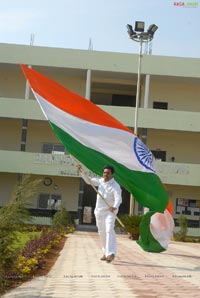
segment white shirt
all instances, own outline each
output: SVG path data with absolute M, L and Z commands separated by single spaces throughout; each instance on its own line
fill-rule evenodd
M 86 183 L 95 185 L 93 186 L 98 186 L 98 191 L 103 197 L 107 202 L 109 206 L 113 207 L 118 209 L 121 203 L 122 203 L 121 190 L 121 189 L 118 183 L 113 178 L 108 181 L 106 181 L 105 183 L 104 178 L 92 178 L 88 177 L 83 174 L 82 175 Z M 106 210 L 109 208 L 99 194 L 97 194 L 97 198 L 95 210 L 99 210 L 97 209 L 103 210 L 105 209 Z

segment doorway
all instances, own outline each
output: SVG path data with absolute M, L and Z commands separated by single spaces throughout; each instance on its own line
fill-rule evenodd
M 82 216 L 83 220 L 83 224 L 87 224 L 96 225 L 96 219 L 95 221 L 94 211 L 96 203 L 96 193 L 92 187 L 84 182 L 83 191 L 83 203 L 82 208 L 83 212 Z M 122 189 L 122 203 L 120 206 L 119 210 L 118 215 L 127 214 L 129 214 L 130 204 L 130 194 L 125 188 L 121 187 Z

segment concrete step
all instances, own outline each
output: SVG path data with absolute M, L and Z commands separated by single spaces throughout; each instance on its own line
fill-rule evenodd
M 94 225 L 80 224 L 76 225 L 76 230 L 81 231 L 93 232 L 97 232 L 97 227 Z

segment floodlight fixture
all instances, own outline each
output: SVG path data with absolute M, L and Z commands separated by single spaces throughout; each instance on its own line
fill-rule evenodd
M 145 23 L 140 21 L 136 21 L 135 24 L 135 31 L 138 32 L 144 32 L 145 24 Z
M 136 32 L 134 32 L 132 26 L 129 24 L 127 24 L 127 27 L 128 31 L 127 31 L 130 37 L 130 38 L 134 36 L 136 36 Z
M 152 40 L 154 35 L 154 34 L 158 28 L 158 26 L 154 24 L 151 24 L 148 29 L 149 30 L 145 31 L 145 23 L 140 21 L 136 21 L 135 24 L 135 29 L 133 30 L 132 26 L 129 24 L 127 24 L 128 33 L 130 38 L 135 41 L 140 42 L 148 42 Z
M 148 29 L 147 32 L 151 37 L 152 39 L 154 34 L 157 30 L 158 28 L 158 26 L 154 24 L 153 24 L 151 24 Z

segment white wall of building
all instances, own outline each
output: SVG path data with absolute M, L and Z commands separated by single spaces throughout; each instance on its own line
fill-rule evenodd
M 30 200 L 30 208 L 38 208 L 38 198 L 40 193 L 44 194 L 48 194 L 61 195 L 62 199 L 63 206 L 65 206 L 68 211 L 77 211 L 78 205 L 79 183 L 79 178 L 62 177 L 58 177 L 48 176 L 52 178 L 52 183 L 50 186 L 46 186 L 41 182 L 38 186 L 37 194 L 32 198 Z M 10 199 L 13 192 L 17 184 L 17 174 L 12 174 L 0 173 L 0 188 L 1 194 L 0 207 L 7 203 Z M 44 176 L 30 175 L 31 179 L 44 179 Z
M 168 79 L 168 78 L 151 77 L 150 81 L 149 104 L 149 108 L 153 108 L 153 101 L 168 102 L 168 109 L 183 111 L 189 111 L 200 112 L 200 106 L 199 102 L 200 98 L 200 87 L 199 80 L 186 79 L 186 78 L 182 79 L 172 78 Z

